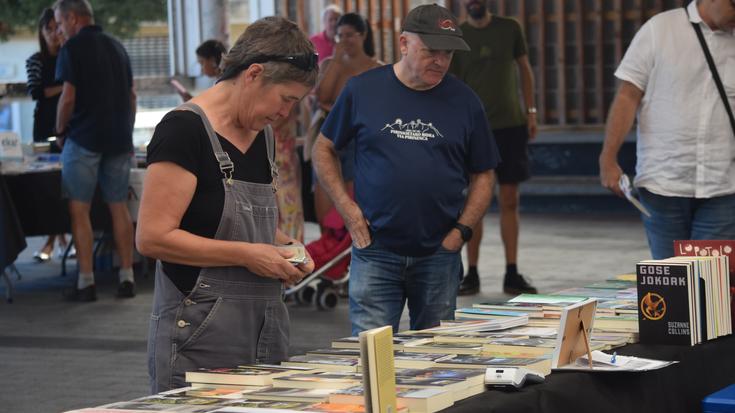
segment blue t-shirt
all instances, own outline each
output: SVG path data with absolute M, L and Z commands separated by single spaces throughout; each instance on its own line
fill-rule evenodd
M 67 128 L 67 137 L 90 151 L 101 153 L 120 153 L 132 150 L 132 138 L 131 89 L 133 85 L 132 72 L 128 56 L 123 46 L 116 40 L 103 32 L 99 26 L 92 25 L 82 28 L 77 35 L 71 37 L 60 50 L 56 68 L 56 79 L 61 82 L 68 82 L 76 87 L 74 111 Z
M 348 81 L 321 129 L 322 134 L 333 141 L 338 150 L 354 139 L 356 143 L 355 160 L 355 188 L 356 200 L 370 224 L 372 237 L 380 245 L 398 254 L 410 256 L 424 256 L 434 253 L 456 222 L 465 203 L 470 174 L 495 168 L 500 159 L 480 100 L 470 88 L 452 76 L 445 76 L 441 83 L 429 90 L 417 91 L 406 86 L 396 77 L 392 65 L 386 65 L 366 72 Z

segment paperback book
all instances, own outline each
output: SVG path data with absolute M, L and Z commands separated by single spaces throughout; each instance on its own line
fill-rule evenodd
M 410 413 L 432 413 L 452 406 L 454 402 L 454 397 L 451 392 L 447 392 L 436 389 L 418 389 L 398 387 L 394 390 L 398 408 L 407 408 Z M 355 387 L 338 391 L 329 396 L 330 403 L 351 404 L 361 404 L 364 399 L 364 392 L 362 386 Z
M 302 373 L 276 378 L 273 381 L 273 387 L 303 388 L 307 389 L 314 388 L 324 388 L 339 389 L 353 387 L 361 383 L 362 377 L 361 373 L 345 372 L 315 372 L 311 373 Z
M 273 378 L 295 373 L 295 369 L 272 365 L 246 365 L 230 368 L 199 369 L 195 371 L 186 372 L 185 377 L 185 381 L 191 383 L 200 383 L 219 384 L 242 385 L 256 386 L 271 385 Z
M 689 263 L 675 262 L 667 262 L 663 260 L 647 260 L 637 264 L 639 315 L 639 331 L 641 343 L 648 344 L 692 345 L 698 343 L 700 339 L 697 332 L 699 323 L 699 282 L 695 282 L 693 265 Z

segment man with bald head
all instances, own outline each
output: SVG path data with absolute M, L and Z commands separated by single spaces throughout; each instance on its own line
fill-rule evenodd
M 320 180 L 346 223 L 353 240 L 349 290 L 352 333 L 390 324 L 397 331 L 404 305 L 408 303 L 411 329 L 422 329 L 438 325 L 440 320 L 452 319 L 462 270 L 459 250 L 472 236 L 471 228 L 485 212 L 489 202 L 495 167 L 498 162 L 497 150 L 480 100 L 472 90 L 454 77 L 446 76 L 455 50 L 469 50 L 455 19 L 447 9 L 436 5 L 424 5 L 413 9 L 406 17 L 399 40 L 401 56 L 400 62 L 371 70 L 351 79 L 346 85 L 325 122 L 313 150 L 314 163 Z M 356 145 L 355 164 L 355 202 L 348 194 L 341 176 L 337 151 L 354 140 Z

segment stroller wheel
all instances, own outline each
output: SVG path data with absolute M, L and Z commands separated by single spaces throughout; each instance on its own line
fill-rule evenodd
M 338 296 L 336 292 L 333 288 L 329 287 L 322 290 L 318 292 L 316 302 L 318 309 L 323 310 L 330 310 L 336 307 L 338 300 Z
M 315 288 L 308 285 L 296 292 L 295 297 L 297 303 L 307 305 L 312 303 L 316 292 Z

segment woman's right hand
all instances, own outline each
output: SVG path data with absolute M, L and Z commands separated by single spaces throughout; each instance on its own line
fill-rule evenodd
M 343 42 L 340 42 L 336 43 L 333 49 L 332 58 L 332 64 L 336 63 L 340 65 L 344 62 L 344 59 L 346 56 L 345 44 Z
M 292 285 L 300 281 L 304 275 L 299 269 L 286 259 L 293 255 L 293 252 L 284 249 L 280 249 L 268 244 L 251 243 L 246 245 L 246 253 L 244 254 L 243 261 L 244 266 L 253 272 L 263 277 L 279 279 L 283 281 L 286 285 Z

